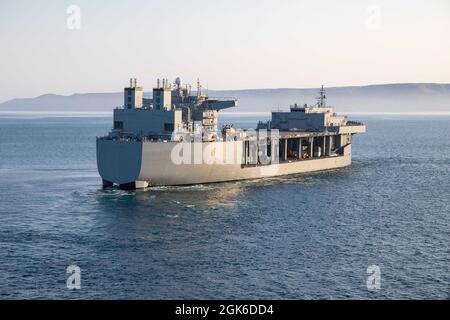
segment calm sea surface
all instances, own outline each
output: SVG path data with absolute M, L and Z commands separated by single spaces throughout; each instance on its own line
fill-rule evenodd
M 103 116 L 4 115 L 0 116 L 0 299 L 71 298 L 78 299 L 243 298 L 305 299 L 322 298 L 429 298 L 450 299 L 450 116 L 351 116 L 365 121 L 369 132 L 354 137 L 352 166 L 341 170 L 255 181 L 181 187 L 156 188 L 145 191 L 102 190 L 95 159 L 95 137 L 107 133 L 113 119 Z M 72 291 L 66 288 L 66 267 L 77 264 L 81 269 L 81 289 Z M 381 269 L 381 288 L 375 292 L 367 289 L 367 267 L 375 264 Z M 246 127 L 254 127 L 258 118 L 242 115 L 222 116 L 222 120 Z

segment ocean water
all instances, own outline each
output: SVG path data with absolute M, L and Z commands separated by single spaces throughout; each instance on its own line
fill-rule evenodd
M 168 298 L 211 299 L 347 299 L 389 299 L 450 298 L 450 115 L 404 116 L 386 115 L 350 117 L 367 123 L 368 133 L 354 137 L 353 164 L 348 168 L 325 172 L 251 181 L 182 187 L 156 188 L 144 191 L 103 190 L 96 170 L 95 136 L 105 134 L 111 126 L 111 118 L 102 116 L 25 115 L 2 114 L 0 118 L 0 299 L 164 299 Z M 81 290 L 68 290 L 66 269 L 70 264 L 81 267 Z M 372 265 L 380 267 L 380 289 L 372 291 L 367 289 L 367 268 Z M 258 118 L 248 115 L 222 116 L 223 121 L 252 127 Z

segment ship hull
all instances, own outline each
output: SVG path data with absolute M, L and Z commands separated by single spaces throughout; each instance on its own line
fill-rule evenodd
M 197 145 L 193 143 L 165 142 L 122 141 L 103 139 L 97 139 L 97 160 L 98 170 L 105 186 L 110 186 L 114 184 L 127 188 L 140 188 L 151 186 L 187 185 L 254 179 L 326 170 L 345 167 L 351 164 L 351 144 L 344 147 L 342 155 L 301 160 L 294 160 L 268 165 L 242 165 L 242 141 L 201 143 Z M 190 152 L 181 151 L 184 147 L 189 148 Z M 199 150 L 202 155 L 198 158 Z

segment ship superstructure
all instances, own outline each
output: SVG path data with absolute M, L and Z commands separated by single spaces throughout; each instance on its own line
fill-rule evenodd
M 272 119 L 267 122 L 259 122 L 255 130 L 239 130 L 228 124 L 218 129 L 218 114 L 220 110 L 237 106 L 237 100 L 232 98 L 209 98 L 203 91 L 201 84 L 197 80 L 197 90 L 192 93 L 191 86 L 182 82 L 181 78 L 177 78 L 172 84 L 166 79 L 158 80 L 151 98 L 145 97 L 142 87 L 137 86 L 136 80 L 130 79 L 130 86 L 124 89 L 124 105 L 114 110 L 114 127 L 107 136 L 97 138 L 97 159 L 98 167 L 104 186 L 118 185 L 124 188 L 141 188 L 154 185 L 181 185 L 218 182 L 257 178 L 323 170 L 344 167 L 351 163 L 351 139 L 353 134 L 365 132 L 365 126 L 358 122 L 348 121 L 347 117 L 338 115 L 326 103 L 325 92 L 322 85 L 316 105 L 310 106 L 293 104 L 288 112 L 272 112 Z
M 159 139 L 170 140 L 174 132 L 190 132 L 194 130 L 194 123 L 201 123 L 205 130 L 217 130 L 218 122 L 218 111 L 227 108 L 235 107 L 238 104 L 236 99 L 219 98 L 211 99 L 204 92 L 199 80 L 197 83 L 197 89 L 194 95 L 191 90 L 191 85 L 187 84 L 185 86 L 179 76 L 172 84 L 166 79 L 157 79 L 157 85 L 153 90 L 152 98 L 145 98 L 143 92 L 143 88 L 138 86 L 136 79 L 130 79 L 130 86 L 124 89 L 124 106 L 114 109 L 114 127 L 112 134 L 117 134 L 118 136 L 143 137 L 151 139 Z

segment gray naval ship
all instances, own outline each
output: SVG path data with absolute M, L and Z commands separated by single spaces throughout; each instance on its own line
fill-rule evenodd
M 211 98 L 205 95 L 199 80 L 195 91 L 191 91 L 191 85 L 183 83 L 179 77 L 172 84 L 166 79 L 158 80 L 151 97 L 144 97 L 143 88 L 137 85 L 136 79 L 130 79 L 130 85 L 124 89 L 124 105 L 114 109 L 113 128 L 107 136 L 98 137 L 96 142 L 98 171 L 102 178 L 104 187 L 117 185 L 121 188 L 132 189 L 166 185 L 187 185 L 253 179 L 341 168 L 351 164 L 351 152 L 352 134 L 365 132 L 365 125 L 359 122 L 349 121 L 346 116 L 337 115 L 330 106 L 326 105 L 325 92 L 322 85 L 316 105 L 291 105 L 289 112 L 272 112 L 271 120 L 267 122 L 259 122 L 255 129 L 235 129 L 231 123 L 218 128 L 218 114 L 220 110 L 237 107 L 237 100 L 232 98 Z

